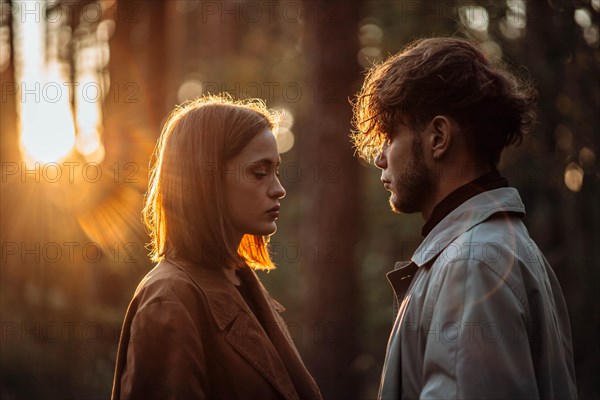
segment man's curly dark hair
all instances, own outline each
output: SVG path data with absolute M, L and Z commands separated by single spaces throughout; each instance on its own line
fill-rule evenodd
M 467 138 L 468 145 L 480 162 L 495 166 L 499 163 L 501 151 L 507 146 L 520 143 L 535 119 L 536 92 L 530 83 L 518 80 L 504 65 L 493 65 L 471 41 L 455 38 L 429 38 L 415 41 L 398 54 L 391 57 L 381 64 L 374 66 L 368 73 L 363 86 L 353 103 L 354 115 L 353 123 L 355 128 L 352 138 L 357 154 L 368 160 L 373 160 L 398 123 L 402 122 L 417 133 L 436 115 L 446 115 L 456 119 Z

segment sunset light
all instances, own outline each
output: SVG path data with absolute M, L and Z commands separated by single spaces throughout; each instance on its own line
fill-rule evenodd
M 55 83 L 59 82 L 58 66 L 52 66 L 44 78 L 43 70 L 38 74 L 24 75 L 22 87 L 27 89 L 31 86 L 36 88 L 55 86 L 58 93 L 58 98 L 54 103 L 43 94 L 33 101 L 24 94 L 21 104 L 21 140 L 25 161 L 35 161 L 43 163 L 57 162 L 67 156 L 74 146 L 75 140 L 75 128 L 73 118 L 69 106 L 68 99 L 57 90 L 63 90 L 64 86 L 59 86 Z M 53 96 L 50 89 L 44 93 Z M 39 84 L 45 82 L 43 86 Z
M 322 399 L 485 398 L 600 399 L 600 347 L 593 344 L 600 335 L 600 26 L 600 0 L 351 0 L 0 0 L 0 400 L 47 399 Z
M 28 163 L 43 163 L 60 162 L 75 149 L 89 161 L 101 162 L 105 154 L 100 135 L 102 126 L 101 115 L 102 87 L 98 81 L 97 68 L 105 66 L 108 61 L 107 48 L 103 54 L 101 45 L 81 46 L 77 52 L 77 67 L 75 71 L 76 82 L 69 82 L 70 68 L 59 56 L 55 47 L 48 47 L 48 43 L 58 42 L 64 34 L 70 35 L 69 28 L 64 26 L 64 20 L 49 18 L 47 30 L 39 21 L 48 6 L 46 1 L 19 3 L 32 12 L 27 14 L 15 14 L 13 20 L 15 31 L 16 76 L 19 83 L 15 89 L 18 99 L 21 138 L 20 142 L 23 159 Z
M 16 42 L 15 50 L 17 65 L 17 81 L 21 83 L 17 89 L 20 120 L 21 142 L 23 156 L 26 162 L 37 162 L 46 163 L 59 161 L 69 154 L 75 143 L 75 127 L 69 104 L 68 88 L 63 77 L 60 64 L 54 60 L 48 63 L 45 56 L 46 33 L 43 25 L 36 22 L 35 15 L 24 17 L 18 15 L 14 18 Z

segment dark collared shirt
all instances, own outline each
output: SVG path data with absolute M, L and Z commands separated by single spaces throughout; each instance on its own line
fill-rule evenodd
M 440 202 L 435 206 L 431 215 L 424 225 L 421 231 L 422 237 L 426 237 L 438 223 L 442 221 L 448 214 L 469 199 L 481 193 L 491 190 L 510 186 L 508 180 L 500 175 L 499 171 L 495 169 L 456 189 L 448 195 Z

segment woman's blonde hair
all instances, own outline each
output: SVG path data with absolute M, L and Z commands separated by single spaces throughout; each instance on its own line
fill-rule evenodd
M 274 269 L 268 250 L 268 237 L 245 234 L 236 250 L 232 248 L 232 225 L 224 202 L 225 163 L 240 152 L 256 135 L 268 129 L 273 130 L 276 125 L 276 115 L 265 107 L 264 102 L 257 100 L 235 101 L 226 95 L 208 95 L 178 106 L 171 114 L 165 123 L 156 147 L 143 213 L 143 219 L 151 238 L 149 245 L 151 259 L 156 262 L 166 257 L 178 259 L 208 266 L 222 266 L 243 261 L 255 269 Z

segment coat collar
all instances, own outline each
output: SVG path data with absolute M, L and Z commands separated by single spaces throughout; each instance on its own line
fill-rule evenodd
M 395 264 L 394 269 L 386 274 L 386 276 L 394 292 L 394 320 L 398 312 L 400 304 L 412 281 L 419 267 L 415 263 L 408 261 L 400 261 Z
M 187 274 L 202 291 L 206 296 L 210 311 L 220 331 L 222 331 L 234 321 L 242 310 L 246 310 L 247 306 L 232 282 L 227 277 L 222 268 L 211 268 L 198 266 L 190 263 L 180 261 L 168 260 L 162 260 L 163 263 L 167 262 L 173 265 L 178 269 Z
M 515 213 L 525 216 L 525 209 L 517 190 L 509 187 L 491 190 L 477 195 L 466 201 L 445 217 L 427 236 L 415 252 L 411 261 L 420 267 L 429 262 L 436 257 L 456 238 L 497 213 Z

